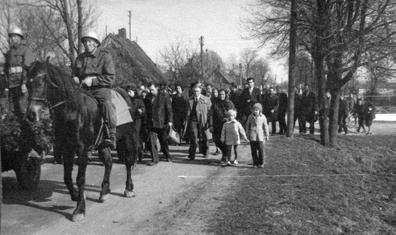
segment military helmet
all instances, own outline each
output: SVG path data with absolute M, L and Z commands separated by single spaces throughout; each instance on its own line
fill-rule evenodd
M 17 35 L 21 37 L 22 39 L 24 38 L 22 30 L 18 27 L 15 27 L 11 29 L 8 34 L 10 38 L 12 35 Z
M 86 31 L 88 32 L 84 32 L 81 38 L 82 41 L 84 41 L 84 39 L 89 38 L 95 40 L 98 44 L 99 46 L 101 43 L 98 36 L 95 32 L 91 31 Z

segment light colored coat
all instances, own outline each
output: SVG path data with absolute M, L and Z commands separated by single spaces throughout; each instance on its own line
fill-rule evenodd
M 212 104 L 209 98 L 203 95 L 200 95 L 196 108 L 196 112 L 199 124 L 203 130 L 209 129 L 212 125 Z M 191 97 L 188 103 L 189 103 L 186 118 L 186 120 L 189 120 L 190 118 L 191 111 L 193 107 L 194 99 L 195 98 Z
M 264 114 L 261 113 L 257 116 L 250 114 L 246 123 L 246 130 L 248 137 L 249 141 L 265 141 L 266 137 L 270 136 L 269 135 L 269 129 L 268 125 L 267 120 Z
M 223 126 L 221 134 L 221 142 L 222 142 L 226 145 L 239 145 L 241 141 L 241 138 L 247 140 L 246 134 L 244 129 L 240 123 L 236 120 L 231 120 L 233 121 L 227 121 L 227 122 L 223 124 Z

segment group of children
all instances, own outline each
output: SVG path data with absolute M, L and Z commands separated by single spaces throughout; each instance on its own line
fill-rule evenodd
M 265 162 L 264 145 L 265 141 L 269 141 L 269 130 L 267 120 L 263 112 L 262 105 L 259 103 L 255 103 L 252 108 L 252 112 L 249 116 L 245 125 L 246 133 L 240 122 L 236 121 L 236 114 L 237 114 L 235 110 L 228 110 L 226 114 L 227 120 L 224 124 L 222 129 L 221 136 L 221 141 L 224 145 L 223 150 L 223 154 L 222 165 L 237 165 L 237 146 L 241 143 L 241 139 L 251 143 L 250 144 L 253 163 L 253 168 L 262 168 Z M 231 161 L 231 157 L 232 149 L 234 149 L 235 155 L 234 162 Z

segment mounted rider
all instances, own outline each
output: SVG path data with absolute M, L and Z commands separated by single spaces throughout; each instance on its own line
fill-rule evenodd
M 74 80 L 77 82 L 93 96 L 98 102 L 104 123 L 108 130 L 105 134 L 104 145 L 114 149 L 116 146 L 116 115 L 115 108 L 111 101 L 111 88 L 115 79 L 115 68 L 111 54 L 107 51 L 99 47 L 101 43 L 96 33 L 91 31 L 83 34 L 81 39 L 84 46 L 85 51 L 78 56 L 75 62 Z
M 27 78 L 26 74 L 28 69 L 34 60 L 34 56 L 30 48 L 23 43 L 25 38 L 21 29 L 17 27 L 10 29 L 8 34 L 10 41 L 10 48 L 6 54 L 5 59 L 4 72 L 6 80 L 5 92 L 8 93 L 9 100 L 11 105 L 11 109 L 17 117 L 21 119 L 24 115 L 28 97 L 26 84 L 27 82 Z

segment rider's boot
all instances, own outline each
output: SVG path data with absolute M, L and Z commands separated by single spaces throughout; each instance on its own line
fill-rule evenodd
M 104 140 L 105 147 L 106 146 L 107 146 L 114 150 L 116 149 L 116 128 L 112 128 L 111 130 L 110 128 L 108 134 Z

